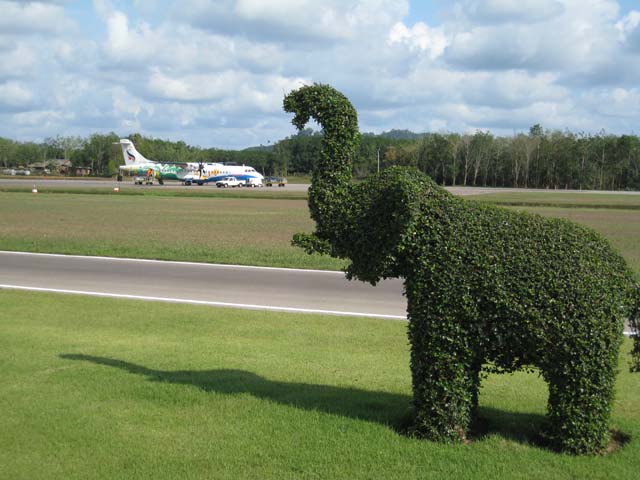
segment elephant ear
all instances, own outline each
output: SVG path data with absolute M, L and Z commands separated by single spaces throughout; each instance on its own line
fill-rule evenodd
M 347 276 L 376 284 L 381 278 L 404 277 L 413 259 L 412 252 L 416 253 L 421 236 L 421 211 L 429 200 L 450 195 L 416 169 L 394 167 L 367 179 L 355 188 L 351 203 L 350 228 L 346 229 L 348 241 L 342 245 L 347 251 L 345 256 L 350 258 L 352 262 L 347 269 Z
M 285 96 L 283 102 L 283 107 L 284 111 L 295 114 L 292 120 L 293 125 L 299 130 L 302 130 L 310 118 L 311 110 L 309 103 L 307 93 L 308 87 L 292 92 Z

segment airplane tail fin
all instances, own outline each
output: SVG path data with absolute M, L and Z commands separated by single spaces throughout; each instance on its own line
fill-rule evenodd
M 121 139 L 119 143 L 121 147 L 125 163 L 125 165 L 131 165 L 141 163 L 149 163 L 149 160 L 137 151 L 132 141 L 128 139 Z

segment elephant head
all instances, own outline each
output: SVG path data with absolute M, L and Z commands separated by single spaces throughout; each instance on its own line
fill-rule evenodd
M 423 219 L 422 213 L 428 202 L 447 197 L 448 193 L 416 169 L 390 168 L 358 184 L 351 184 L 352 159 L 355 155 L 359 139 L 356 111 L 346 97 L 331 87 L 315 84 L 292 92 L 285 97 L 283 109 L 294 114 L 293 124 L 301 130 L 312 117 L 322 126 L 324 134 L 322 154 L 313 172 L 309 196 L 310 215 L 316 223 L 316 231 L 313 235 L 297 234 L 293 243 L 311 252 L 327 253 L 335 257 L 351 259 L 351 263 L 347 269 L 347 276 L 375 284 L 382 278 L 404 277 L 409 264 L 413 263 L 413 247 L 417 235 L 425 230 L 417 226 Z
M 415 168 L 391 167 L 378 174 L 371 176 L 353 188 L 349 201 L 348 223 L 337 245 L 337 249 L 342 256 L 350 259 L 351 263 L 347 269 L 347 278 L 354 278 L 374 284 L 383 278 L 406 277 L 409 272 L 418 266 L 419 259 L 423 257 L 418 250 L 428 247 L 432 232 L 430 219 L 451 195 Z

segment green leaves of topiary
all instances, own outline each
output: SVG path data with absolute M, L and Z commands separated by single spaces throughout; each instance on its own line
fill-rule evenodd
M 477 204 L 454 197 L 416 169 L 390 168 L 356 185 L 351 184 L 351 162 L 358 143 L 357 114 L 346 97 L 327 85 L 312 85 L 290 93 L 284 100 L 285 110 L 294 114 L 293 124 L 300 128 L 312 117 L 324 128 L 323 152 L 313 173 L 309 204 L 317 229 L 313 235 L 297 234 L 293 242 L 309 251 L 351 259 L 346 276 L 374 283 L 386 277 L 404 277 L 408 308 L 414 412 L 412 434 L 438 441 L 464 441 L 476 413 L 481 371 L 487 364 L 492 371 L 509 372 L 522 368 L 536 367 L 550 386 L 545 436 L 551 447 L 570 453 L 598 453 L 606 443 L 617 361 L 624 320 L 629 316 L 637 323 L 639 290 L 623 259 L 595 232 L 569 222 Z
M 350 192 L 351 166 L 359 141 L 357 113 L 346 97 L 328 85 L 316 84 L 310 86 L 305 86 L 287 95 L 284 100 L 284 110 L 294 114 L 293 123 L 298 129 L 302 129 L 311 117 L 321 125 L 324 133 L 321 156 L 312 175 L 312 184 L 309 191 L 309 204 L 311 217 L 316 223 L 316 237 L 322 241 L 336 240 L 344 228 L 344 222 L 348 208 L 347 199 Z M 307 241 L 306 246 L 312 245 Z
M 632 313 L 629 318 L 629 323 L 633 333 L 633 348 L 631 352 L 631 371 L 640 372 L 640 284 L 637 288 L 635 306 Z

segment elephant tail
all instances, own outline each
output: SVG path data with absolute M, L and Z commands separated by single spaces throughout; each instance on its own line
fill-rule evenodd
M 633 345 L 631 353 L 631 371 L 640 372 L 640 284 L 636 284 L 635 293 L 635 297 L 630 316 L 629 317 L 629 324 L 631 328 L 631 334 L 633 341 Z

